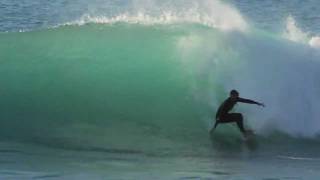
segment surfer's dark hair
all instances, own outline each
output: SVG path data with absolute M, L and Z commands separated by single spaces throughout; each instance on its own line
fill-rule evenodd
M 238 97 L 239 93 L 237 90 L 234 89 L 230 91 L 230 96 L 233 95 L 237 95 Z

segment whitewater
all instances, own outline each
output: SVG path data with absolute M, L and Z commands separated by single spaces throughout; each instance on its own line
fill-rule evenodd
M 287 7 L 285 3 L 272 1 L 262 2 L 203 0 L 199 1 L 95 1 L 88 4 L 84 1 L 79 0 L 74 2 L 29 2 L 23 5 L 15 1 L 0 1 L 0 15 L 5 18 L 0 23 L 0 155 L 0 179 L 290 179 L 315 179 L 319 177 L 320 158 L 319 153 L 320 115 L 317 95 L 320 90 L 320 32 L 315 27 L 318 22 L 311 7 L 318 2 L 311 1 L 304 5 L 304 12 L 311 22 L 301 20 L 302 15 L 295 11 L 285 15 L 280 7 Z M 213 126 L 215 113 L 220 103 L 224 101 L 231 89 L 237 89 L 242 97 L 264 102 L 265 108 L 242 104 L 234 109 L 244 114 L 245 126 L 255 130 L 257 136 L 254 144 L 249 144 L 243 140 L 235 125 L 220 125 L 212 138 L 208 132 Z M 266 6 L 276 9 L 271 22 L 263 12 Z M 278 15 L 282 15 L 281 26 L 274 23 Z M 288 7 L 299 7 L 292 1 L 287 1 Z M 254 7 L 260 7 L 262 12 L 256 12 Z

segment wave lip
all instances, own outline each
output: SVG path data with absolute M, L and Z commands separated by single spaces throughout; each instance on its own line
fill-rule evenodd
M 240 31 L 244 32 L 248 30 L 248 24 L 237 10 L 231 6 L 217 0 L 211 1 L 204 0 L 191 3 L 183 3 L 184 6 L 166 7 L 162 4 L 154 4 L 151 6 L 143 5 L 143 3 L 137 3 L 135 10 L 126 10 L 117 14 L 111 16 L 109 15 L 93 14 L 87 13 L 85 14 L 77 20 L 65 23 L 65 25 L 72 25 L 74 24 L 81 25 L 89 23 L 98 23 L 107 24 L 121 22 L 150 25 L 157 24 L 164 24 L 187 23 L 196 23 L 205 25 L 211 27 L 216 28 L 227 31 L 234 30 Z
M 69 22 L 62 25 L 82 25 L 90 23 L 105 24 L 112 24 L 122 22 L 133 24 L 153 25 L 158 24 L 167 24 L 190 23 L 195 23 L 204 25 L 210 27 L 228 31 L 233 30 L 246 31 L 248 27 L 243 21 L 237 24 L 231 24 L 227 22 L 212 19 L 207 15 L 202 15 L 198 14 L 194 15 L 184 15 L 180 16 L 171 12 L 165 12 L 159 16 L 153 16 L 139 12 L 135 15 L 131 15 L 127 13 L 122 14 L 113 17 L 99 16 L 84 15 L 78 20 Z

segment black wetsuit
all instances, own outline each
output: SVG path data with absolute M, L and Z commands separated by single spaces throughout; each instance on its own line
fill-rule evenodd
M 244 133 L 245 131 L 243 124 L 243 118 L 241 113 L 229 113 L 229 112 L 234 106 L 237 102 L 239 102 L 251 104 L 259 104 L 259 103 L 249 99 L 239 98 L 241 97 L 235 98 L 234 99 L 230 97 L 224 101 L 220 106 L 216 114 L 216 120 L 217 120 L 215 125 L 214 127 L 215 129 L 219 122 L 220 123 L 225 123 L 236 122 L 240 130 L 240 131 Z

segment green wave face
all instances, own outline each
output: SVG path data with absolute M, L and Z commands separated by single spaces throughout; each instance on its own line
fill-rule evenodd
M 201 43 L 206 42 L 208 37 L 218 39 L 218 31 L 195 25 L 149 26 L 124 24 L 104 25 L 90 24 L 82 26 L 66 26 L 48 30 L 18 33 L 7 33 L 1 34 L 0 56 L 1 62 L 0 70 L 1 92 L 1 133 L 5 136 L 45 141 L 49 138 L 83 143 L 106 144 L 110 146 L 120 147 L 143 146 L 148 143 L 159 144 L 167 144 L 186 141 L 199 141 L 199 137 L 206 136 L 209 119 L 213 112 L 208 103 L 201 99 L 207 99 L 210 90 L 219 88 L 209 82 L 208 78 L 198 81 L 197 77 L 201 77 L 201 70 L 206 67 L 199 62 L 205 62 L 208 54 Z M 205 91 L 201 92 L 197 101 L 197 89 L 202 86 L 206 86 Z

